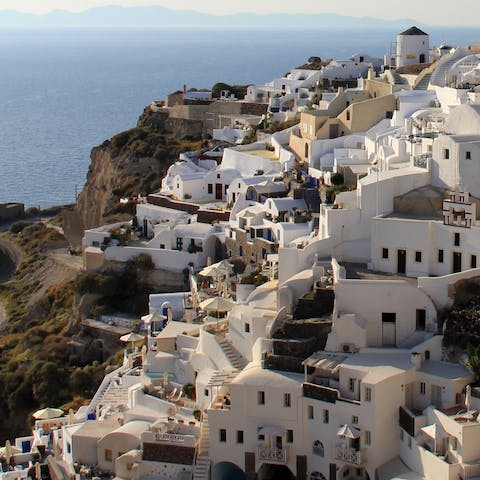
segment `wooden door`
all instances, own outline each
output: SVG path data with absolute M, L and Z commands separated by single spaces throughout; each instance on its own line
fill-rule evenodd
M 215 194 L 216 192 L 215 198 L 218 200 L 222 200 L 223 194 L 223 185 L 217 183 L 215 186 Z
M 405 274 L 406 272 L 406 250 L 398 250 L 397 253 L 397 273 L 401 274 Z

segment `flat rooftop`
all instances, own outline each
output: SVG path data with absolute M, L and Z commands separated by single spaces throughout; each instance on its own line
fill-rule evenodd
M 361 263 L 357 263 L 345 262 L 346 276 L 347 279 L 372 280 L 380 280 L 391 281 L 400 280 L 407 281 L 413 285 L 417 286 L 418 281 L 416 278 L 408 277 L 404 275 L 386 273 L 373 271 L 368 269 L 366 264 Z
M 253 155 L 271 160 L 277 161 L 279 159 L 276 155 L 274 151 L 272 151 L 264 149 L 256 149 L 254 150 L 249 150 L 242 153 L 245 153 L 251 155 Z

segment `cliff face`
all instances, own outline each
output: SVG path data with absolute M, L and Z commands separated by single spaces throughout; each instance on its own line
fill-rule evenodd
M 131 206 L 124 206 L 119 203 L 120 198 L 146 194 L 158 191 L 162 179 L 170 165 L 177 160 L 180 152 L 199 148 L 202 144 L 190 136 L 181 138 L 165 131 L 156 122 L 146 122 L 142 115 L 137 127 L 121 133 L 106 141 L 101 145 L 92 149 L 90 165 L 85 186 L 78 199 L 77 210 L 83 229 L 92 228 L 111 221 L 122 220 L 130 217 L 133 211 Z

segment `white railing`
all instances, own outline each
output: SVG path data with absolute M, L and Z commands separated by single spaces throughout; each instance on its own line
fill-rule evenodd
M 361 465 L 363 462 L 363 460 L 361 452 L 356 450 L 352 448 L 348 448 L 336 447 L 335 452 L 335 458 L 346 463 L 357 465 Z
M 157 433 L 156 436 L 156 441 L 159 442 L 164 442 L 181 443 L 185 443 L 185 439 L 184 435 L 175 434 L 161 433 Z
M 271 461 L 285 463 L 287 462 L 287 448 L 279 448 L 273 447 L 266 445 L 259 445 L 257 448 L 257 459 L 260 461 Z

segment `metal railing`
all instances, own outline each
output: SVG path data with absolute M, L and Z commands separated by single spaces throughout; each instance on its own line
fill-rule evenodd
M 357 465 L 361 465 L 363 462 L 363 456 L 361 452 L 351 448 L 336 447 L 335 452 L 335 458 L 346 463 Z
M 278 448 L 267 445 L 259 445 L 257 448 L 257 459 L 260 461 L 276 462 L 285 463 L 287 462 L 287 448 Z

